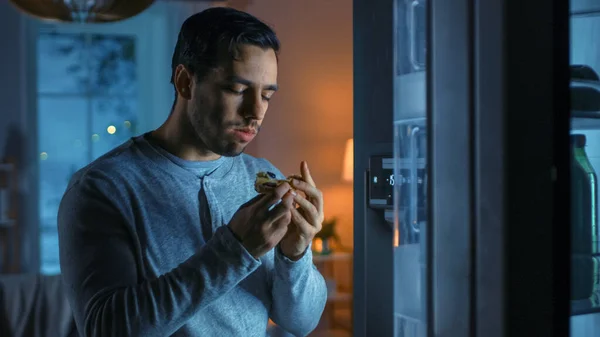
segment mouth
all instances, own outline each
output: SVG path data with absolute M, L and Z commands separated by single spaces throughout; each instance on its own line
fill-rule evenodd
M 251 128 L 236 128 L 235 131 L 246 133 L 254 135 L 257 133 L 255 129 Z
M 248 142 L 252 140 L 258 132 L 255 129 L 251 128 L 237 128 L 232 130 L 234 134 L 240 141 L 244 142 Z

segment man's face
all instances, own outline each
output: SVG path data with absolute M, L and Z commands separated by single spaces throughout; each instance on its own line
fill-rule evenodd
M 272 49 L 264 49 L 251 45 L 243 45 L 238 48 L 239 52 L 236 59 L 229 58 L 216 69 L 209 71 L 207 75 L 197 83 L 192 81 L 192 95 L 187 104 L 187 111 L 189 119 L 198 139 L 207 150 L 218 155 L 229 156 L 235 156 L 241 154 L 249 143 L 257 134 L 267 111 L 269 100 L 277 89 L 277 59 L 275 53 Z

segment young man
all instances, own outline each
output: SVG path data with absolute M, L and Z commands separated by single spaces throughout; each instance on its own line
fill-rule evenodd
M 267 161 L 241 153 L 258 132 L 270 99 L 277 89 L 277 65 L 278 39 L 270 28 L 251 15 L 228 8 L 213 8 L 191 16 L 182 26 L 172 60 L 172 78 L 177 97 L 171 114 L 161 128 L 130 140 L 74 174 L 61 203 L 58 218 L 62 275 L 80 334 L 84 336 L 124 337 L 207 336 L 265 336 L 269 318 L 294 335 L 304 336 L 316 327 L 326 303 L 326 288 L 323 278 L 313 265 L 309 244 L 321 227 L 323 216 L 323 201 L 305 162 L 301 164 L 302 180 L 278 186 L 272 193 L 257 195 L 252 184 L 258 171 L 271 171 L 283 178 L 280 172 Z

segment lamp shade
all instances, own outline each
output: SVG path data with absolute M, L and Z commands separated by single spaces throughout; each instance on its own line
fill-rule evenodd
M 344 156 L 343 163 L 342 180 L 348 182 L 352 182 L 353 180 L 354 157 L 353 139 L 346 140 L 346 143 Z
M 14 6 L 23 12 L 42 20 L 65 22 L 94 23 L 113 22 L 123 20 L 137 15 L 152 5 L 155 0 L 9 0 Z

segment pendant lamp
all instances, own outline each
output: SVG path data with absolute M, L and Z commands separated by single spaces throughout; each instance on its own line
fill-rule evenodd
M 120 21 L 134 16 L 140 13 L 152 5 L 155 0 L 9 0 L 12 4 L 20 10 L 39 19 L 52 21 L 84 23 L 100 23 Z

